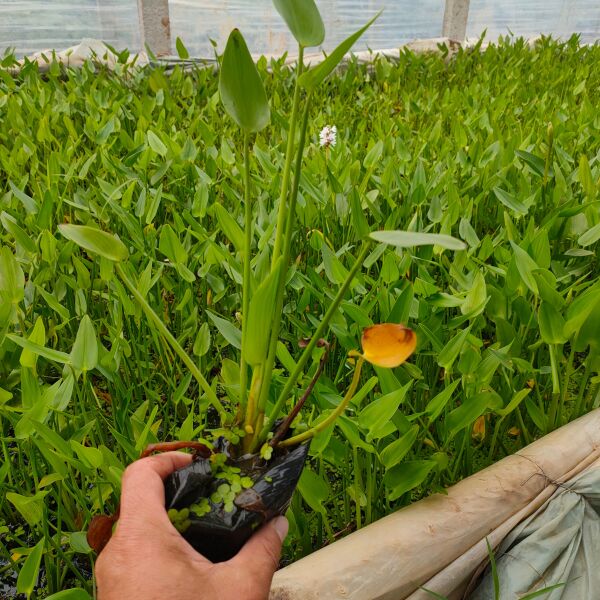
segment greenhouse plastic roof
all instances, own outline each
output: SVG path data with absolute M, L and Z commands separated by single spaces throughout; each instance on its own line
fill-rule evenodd
M 45 49 L 61 49 L 78 43 L 83 38 L 101 39 L 118 48 L 140 49 L 141 41 L 137 0 L 81 0 L 75 3 L 64 0 L 3 0 L 0 4 L 0 51 L 13 46 L 22 55 Z M 181 37 L 193 56 L 214 57 L 211 38 L 222 48 L 229 31 L 238 26 L 245 34 L 253 53 L 280 54 L 295 48 L 282 20 L 269 0 L 221 0 L 169 0 L 172 38 Z M 578 31 L 585 43 L 600 40 L 600 3 L 596 0 L 471 0 L 466 36 L 477 37 L 486 29 L 489 40 L 511 33 L 519 36 L 532 37 L 541 33 L 567 37 Z M 417 4 L 411 0 L 329 0 L 319 3 L 328 33 L 323 49 L 328 51 L 383 7 L 384 15 L 366 34 L 357 49 L 378 48 L 392 48 L 414 39 L 439 37 L 442 33 L 444 0 L 420 0 Z

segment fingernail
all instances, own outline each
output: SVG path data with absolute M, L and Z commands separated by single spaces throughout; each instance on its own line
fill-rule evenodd
M 272 522 L 272 524 L 282 543 L 288 533 L 289 525 L 288 521 L 285 517 L 281 516 L 276 518 Z

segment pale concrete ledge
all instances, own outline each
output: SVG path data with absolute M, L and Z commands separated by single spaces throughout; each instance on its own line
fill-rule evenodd
M 448 495 L 436 494 L 384 518 L 340 540 L 277 572 L 272 585 L 270 600 L 430 600 L 432 596 L 418 589 L 422 585 L 453 600 L 460 598 L 471 579 L 487 556 L 486 537 L 494 548 L 518 523 L 531 514 L 548 499 L 557 488 L 557 483 L 566 481 L 586 468 L 600 457 L 600 408 L 542 438 L 515 454 L 460 482 L 448 490 Z

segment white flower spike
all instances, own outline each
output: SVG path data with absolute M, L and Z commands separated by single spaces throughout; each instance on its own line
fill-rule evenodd
M 335 125 L 331 126 L 326 126 L 321 130 L 320 135 L 320 146 L 325 148 L 334 147 L 337 141 L 337 129 Z

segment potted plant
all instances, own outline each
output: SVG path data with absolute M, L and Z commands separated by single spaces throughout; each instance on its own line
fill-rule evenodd
M 309 340 L 305 341 L 293 368 L 285 378 L 273 376 L 293 239 L 296 228 L 296 207 L 312 97 L 377 16 L 343 42 L 315 67 L 304 68 L 304 48 L 322 44 L 325 28 L 314 0 L 273 0 L 276 7 L 298 42 L 297 74 L 289 123 L 286 154 L 268 274 L 260 283 L 253 268 L 253 209 L 250 170 L 251 136 L 266 127 L 270 119 L 270 109 L 263 83 L 240 31 L 234 30 L 229 37 L 220 68 L 219 91 L 225 111 L 239 125 L 243 141 L 244 217 L 243 230 L 231 215 L 221 216 L 240 250 L 243 267 L 241 298 L 241 352 L 239 358 L 239 390 L 234 402 L 223 403 L 193 360 L 140 293 L 126 265 L 129 250 L 112 234 L 87 225 L 64 224 L 59 227 L 62 234 L 85 249 L 113 262 L 116 273 L 158 331 L 188 368 L 220 420 L 210 441 L 163 443 L 149 448 L 146 452 L 186 447 L 194 449 L 194 461 L 165 481 L 167 509 L 174 525 L 193 546 L 212 561 L 226 560 L 235 554 L 260 523 L 286 510 L 303 468 L 311 438 L 332 423 L 343 412 L 356 391 L 364 361 L 390 369 L 404 362 L 416 348 L 416 334 L 401 324 L 378 324 L 363 331 L 361 352 L 350 352 L 355 371 L 340 405 L 303 432 L 290 436 L 291 424 L 309 398 L 327 358 L 329 345 L 325 338 L 331 318 L 336 313 L 369 251 L 371 240 L 403 247 L 430 244 L 452 249 L 463 249 L 463 243 L 448 236 L 399 231 L 375 232 L 363 242 L 356 259 Z M 115 517 L 97 517 L 92 523 L 87 539 L 98 552 L 107 543 Z M 305 387 L 301 387 L 312 364 L 314 372 Z M 298 392 L 302 392 L 297 403 L 290 402 Z

